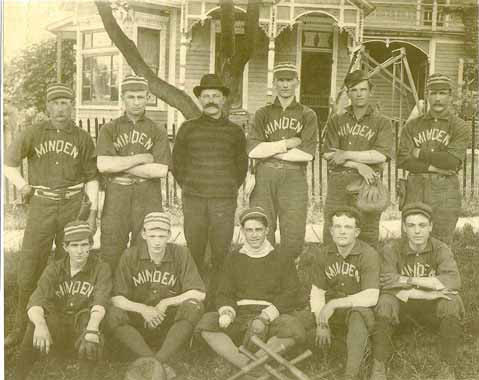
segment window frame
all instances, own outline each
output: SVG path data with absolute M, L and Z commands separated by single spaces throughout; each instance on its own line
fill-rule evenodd
M 120 58 L 119 53 L 111 52 L 100 52 L 90 53 L 81 55 L 81 91 L 79 95 L 80 97 L 81 105 L 85 106 L 89 106 L 93 105 L 98 106 L 104 106 L 117 105 L 120 99 L 120 67 L 122 63 Z M 118 72 L 117 70 L 118 84 L 117 88 L 118 94 L 118 99 L 115 100 L 105 101 L 83 100 L 84 77 L 84 60 L 87 58 L 93 58 L 95 57 L 110 57 L 110 79 L 111 81 L 111 76 L 113 64 L 112 60 L 116 57 L 118 57 Z

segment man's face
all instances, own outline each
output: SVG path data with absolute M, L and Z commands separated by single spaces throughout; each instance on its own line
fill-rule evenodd
M 155 254 L 162 253 L 164 250 L 170 237 L 171 232 L 162 229 L 157 228 L 153 229 L 143 230 L 142 235 L 147 244 L 149 254 Z
M 356 221 L 354 218 L 343 215 L 338 216 L 333 216 L 332 225 L 330 229 L 330 232 L 333 240 L 338 247 L 343 247 L 348 246 L 354 244 L 358 236 L 359 236 L 360 230 L 356 225 Z
M 215 118 L 221 116 L 225 101 L 225 97 L 221 90 L 215 89 L 205 89 L 200 92 L 199 100 L 201 105 L 204 113 L 209 116 Z
M 53 122 L 62 124 L 67 122 L 71 120 L 72 108 L 72 104 L 71 99 L 65 98 L 57 98 L 52 100 L 47 103 L 47 110 L 50 116 L 50 118 Z
M 246 221 L 242 227 L 243 233 L 248 244 L 253 248 L 257 248 L 261 247 L 265 240 L 267 235 L 268 229 L 260 220 L 251 219 Z
M 418 246 L 426 244 L 429 238 L 430 234 L 432 230 L 432 224 L 426 216 L 420 214 L 416 214 L 407 216 L 403 222 L 403 230 L 406 234 L 409 242 L 413 244 Z
M 295 91 L 299 84 L 299 80 L 296 76 L 288 77 L 284 77 L 280 76 L 280 77 L 274 79 L 273 83 L 275 89 L 278 96 L 282 98 L 289 98 L 295 95 Z
M 348 89 L 348 95 L 351 101 L 352 107 L 362 107 L 366 106 L 369 102 L 370 97 L 371 93 L 368 80 L 363 80 L 365 81 L 360 82 L 354 86 Z
M 137 116 L 142 115 L 145 111 L 146 106 L 147 102 L 147 90 L 141 90 L 139 91 L 127 91 L 123 93 L 122 98 L 124 104 L 125 110 L 128 115 Z
M 68 254 L 70 258 L 70 262 L 78 267 L 86 264 L 90 251 L 91 247 L 91 243 L 88 238 L 81 240 L 73 241 L 64 243 L 64 249 Z
M 451 91 L 448 89 L 432 89 L 428 91 L 428 101 L 431 111 L 437 113 L 441 113 L 446 110 L 449 106 L 451 101 Z

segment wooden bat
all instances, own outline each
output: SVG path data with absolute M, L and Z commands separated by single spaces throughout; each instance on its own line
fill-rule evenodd
M 280 380 L 290 380 L 289 378 L 282 374 L 277 370 L 269 365 L 265 363 L 264 366 L 265 370 L 270 374 Z M 258 359 L 255 355 L 248 351 L 244 346 L 240 346 L 238 350 L 254 361 Z

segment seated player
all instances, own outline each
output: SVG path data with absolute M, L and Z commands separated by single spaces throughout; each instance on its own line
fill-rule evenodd
M 320 348 L 327 349 L 332 348 L 332 342 L 335 348 L 344 348 L 345 342 L 347 354 L 344 379 L 355 379 L 359 373 L 361 364 L 363 360 L 369 335 L 374 325 L 374 313 L 372 307 L 376 305 L 379 294 L 379 271 L 380 261 L 377 252 L 367 244 L 358 239 L 359 233 L 360 214 L 355 208 L 345 207 L 337 209 L 330 214 L 330 230 L 332 242 L 322 248 L 319 254 L 315 259 L 312 268 L 311 310 L 314 315 L 316 323 L 316 343 Z
M 299 310 L 306 306 L 301 296 L 299 279 L 292 258 L 296 255 L 281 255 L 266 238 L 268 231 L 268 220 L 265 212 L 260 206 L 244 210 L 240 216 L 241 229 L 245 239 L 244 245 L 227 257 L 220 279 L 216 302 L 218 312 L 211 312 L 204 315 L 197 328 L 201 335 L 213 350 L 232 364 L 240 368 L 244 367 L 251 360 L 240 351 L 238 346 L 242 344 L 254 352 L 258 350 L 247 338 L 256 335 L 266 342 L 271 349 L 277 351 L 282 344 L 286 349 L 305 341 L 305 330 L 302 323 L 295 316 Z
M 167 242 L 171 235 L 170 215 L 162 212 L 151 212 L 144 217 L 142 236 L 144 240 L 133 247 L 128 248 L 122 255 L 115 273 L 113 288 L 112 307 L 107 317 L 107 324 L 110 334 L 130 351 L 134 358 L 147 357 L 155 357 L 165 368 L 169 377 L 174 377 L 174 371 L 165 363 L 170 359 L 189 341 L 195 326 L 203 314 L 203 301 L 205 297 L 205 287 L 194 262 L 187 248 Z M 158 352 L 154 352 L 155 343 L 162 343 Z
M 451 251 L 447 245 L 431 236 L 433 211 L 430 206 L 416 201 L 405 206 L 402 213 L 402 223 L 403 239 L 391 242 L 384 247 L 380 279 L 381 293 L 376 309 L 376 332 L 374 336 L 374 364 L 371 378 L 375 380 L 386 380 L 386 363 L 393 354 L 392 336 L 395 328 L 411 320 L 438 331 L 440 337 L 441 357 L 442 365 L 437 379 L 450 380 L 455 378 L 454 368 L 458 346 L 462 332 L 461 321 L 464 311 L 463 303 L 457 292 L 461 285 L 460 276 L 456 262 Z
M 95 376 L 95 369 L 97 362 L 101 357 L 103 341 L 100 331 L 100 325 L 104 317 L 106 307 L 109 302 L 112 284 L 111 273 L 109 265 L 100 261 L 96 255 L 89 255 L 93 242 L 87 222 L 74 221 L 67 224 L 64 229 L 64 249 L 69 254 L 65 258 L 55 261 L 47 266 L 40 278 L 37 287 L 30 298 L 27 310 L 30 321 L 21 346 L 18 358 L 16 372 L 16 379 L 21 380 L 26 379 L 40 353 L 49 354 L 51 350 L 62 353 L 75 348 L 78 353 L 80 361 L 80 378 L 92 380 Z

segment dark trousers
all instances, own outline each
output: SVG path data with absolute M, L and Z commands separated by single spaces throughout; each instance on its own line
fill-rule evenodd
M 330 244 L 332 241 L 330 230 L 331 226 L 331 216 L 337 208 L 347 206 L 355 206 L 353 197 L 348 193 L 346 189 L 349 184 L 361 178 L 359 174 L 354 170 L 347 170 L 339 172 L 330 171 L 328 175 L 327 192 L 324 211 L 323 240 L 323 244 Z M 367 213 L 361 212 L 360 232 L 359 239 L 376 248 L 378 243 L 379 235 L 379 224 L 381 213 Z
M 206 247 L 209 240 L 211 251 L 211 259 L 212 269 L 207 292 L 209 300 L 214 299 L 216 292 L 219 273 L 223 265 L 224 259 L 230 248 L 234 230 L 234 218 L 237 205 L 236 198 L 205 198 L 187 195 L 183 195 L 184 231 L 188 247 L 194 259 L 200 274 L 204 277 L 205 272 L 204 259 Z
M 162 211 L 162 201 L 160 181 L 153 180 L 129 185 L 122 185 L 110 182 L 107 183 L 105 198 L 101 223 L 101 252 L 103 260 L 109 263 L 114 271 L 119 260 L 120 256 L 127 247 L 131 231 L 131 246 L 135 245 L 141 238 L 140 232 L 141 232 L 145 215 L 154 211 Z
M 56 243 L 55 259 L 59 259 L 65 253 L 62 246 L 64 234 L 63 230 L 65 225 L 76 218 L 80 208 L 82 197 L 82 192 L 69 199 L 61 200 L 52 200 L 35 196 L 31 200 L 28 212 L 26 228 L 24 232 L 22 247 L 22 251 L 17 264 L 18 300 L 16 318 L 16 328 L 23 332 L 26 327 L 27 319 L 26 308 L 29 298 L 36 286 L 37 282 L 47 263 L 52 247 L 53 240 Z
M 52 353 L 66 355 L 75 353 L 75 343 L 85 330 L 89 320 L 90 312 L 82 312 L 76 316 L 59 313 L 51 313 L 46 315 L 46 319 L 48 328 L 52 337 L 53 343 L 51 347 Z M 40 351 L 33 346 L 33 339 L 35 326 L 30 322 L 22 342 L 17 360 L 16 371 L 16 380 L 25 380 L 40 356 Z M 92 376 L 96 367 L 96 362 L 89 360 L 83 359 L 79 361 L 80 367 L 80 379 L 89 380 L 93 380 Z
M 308 186 L 306 176 L 305 168 L 301 167 L 291 168 L 276 168 L 268 166 L 264 164 L 259 164 L 256 170 L 256 182 L 255 187 L 251 195 L 250 202 L 252 207 L 261 206 L 269 217 L 269 228 L 268 239 L 274 246 L 275 242 L 275 233 L 277 226 L 277 221 L 279 218 L 279 223 L 281 242 L 281 252 L 291 257 L 295 258 L 301 255 L 304 243 L 306 223 L 308 196 Z

